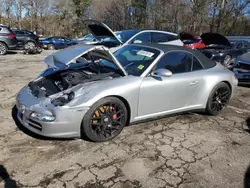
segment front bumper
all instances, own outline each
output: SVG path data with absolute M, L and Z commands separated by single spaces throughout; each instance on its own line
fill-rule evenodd
M 82 120 L 89 108 L 90 107 L 69 107 L 65 106 L 59 107 L 54 107 L 50 102 L 49 98 L 37 98 L 32 95 L 29 91 L 26 85 L 19 93 L 16 100 L 16 104 L 18 112 L 17 113 L 17 117 L 23 126 L 29 130 L 37 134 L 48 137 L 63 138 L 81 137 L 81 126 Z M 30 118 L 30 114 L 34 112 L 41 114 L 53 115 L 55 118 L 55 120 L 51 122 L 39 120 L 36 118 Z
M 45 122 L 34 119 L 29 117 L 29 113 L 24 112 L 23 114 L 18 108 L 17 116 L 18 120 L 22 123 L 23 126 L 29 130 L 37 134 L 48 137 L 59 138 L 71 138 L 80 137 L 81 135 L 81 123 L 86 111 L 79 111 L 71 110 L 66 113 L 73 115 L 75 120 L 72 121 L 72 117 L 68 118 L 64 118 L 64 120 L 61 120 L 57 118 L 55 121 L 51 122 Z M 69 119 L 69 121 L 65 121 L 65 119 Z M 78 118 L 77 116 L 76 114 L 78 114 Z

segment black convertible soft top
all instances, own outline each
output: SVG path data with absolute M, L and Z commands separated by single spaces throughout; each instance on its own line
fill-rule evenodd
M 157 44 L 152 43 L 148 44 L 135 44 L 138 46 L 145 46 L 155 48 L 160 50 L 164 52 L 165 53 L 167 53 L 171 51 L 185 51 L 191 53 L 197 58 L 199 59 L 205 69 L 211 68 L 215 66 L 216 64 L 216 62 L 210 59 L 209 59 L 203 54 L 197 50 L 189 49 L 185 47 L 173 45 L 161 44 Z

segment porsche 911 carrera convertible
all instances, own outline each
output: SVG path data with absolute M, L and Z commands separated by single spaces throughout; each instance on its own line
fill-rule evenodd
M 107 141 L 117 136 L 127 124 L 170 114 L 184 112 L 205 110 L 208 114 L 215 115 L 226 107 L 237 86 L 238 81 L 234 74 L 222 65 L 209 59 L 198 51 L 171 45 L 152 44 L 144 45 L 131 44 L 123 47 L 113 54 L 106 48 L 102 46 L 78 45 L 59 51 L 45 58 L 48 68 L 33 81 L 27 84 L 17 95 L 16 104 L 18 110 L 17 117 L 24 127 L 35 133 L 48 137 L 61 137 L 65 138 L 82 136 L 96 142 Z

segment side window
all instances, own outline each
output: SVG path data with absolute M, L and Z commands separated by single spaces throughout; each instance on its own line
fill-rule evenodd
M 243 46 L 242 42 L 241 42 L 236 45 L 236 49 L 240 49 L 244 47 Z
M 142 33 L 136 36 L 132 41 L 132 43 L 151 43 L 151 34 L 148 32 L 144 32 L 146 33 Z
M 173 35 L 165 33 L 155 32 L 153 32 L 151 33 L 152 37 L 152 43 L 161 43 L 170 41 L 177 40 L 178 38 L 178 36 Z
M 193 62 L 192 71 L 195 71 L 203 69 L 202 65 L 200 63 L 197 58 L 193 56 Z
M 15 34 L 20 35 L 24 35 L 24 32 L 20 31 L 14 31 Z
M 64 39 L 60 37 L 56 37 L 58 38 L 54 38 L 54 40 L 59 41 L 64 41 Z
M 151 32 L 152 39 L 152 43 L 157 43 L 168 42 L 168 39 L 166 34 L 162 33 L 153 32 L 152 34 Z
M 160 69 L 161 68 L 170 70 L 173 74 L 189 72 L 191 71 L 192 63 L 192 54 L 191 54 L 184 52 L 170 52 L 166 54 L 165 54 L 163 58 L 160 60 L 156 66 L 156 69 Z

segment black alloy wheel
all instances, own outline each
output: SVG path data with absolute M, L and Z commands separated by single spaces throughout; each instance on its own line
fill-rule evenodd
M 212 115 L 216 115 L 221 111 L 228 105 L 231 95 L 231 90 L 227 83 L 221 82 L 223 83 L 218 84 L 213 90 L 210 95 L 208 100 L 206 110 L 208 114 Z
M 127 118 L 127 111 L 125 106 L 119 99 L 112 97 L 108 97 L 103 99 L 102 99 L 93 105 L 89 111 L 88 111 L 83 120 L 82 128 L 82 132 L 86 137 L 92 141 L 97 142 L 107 141 L 112 139 L 116 137 L 122 130 L 126 124 Z

